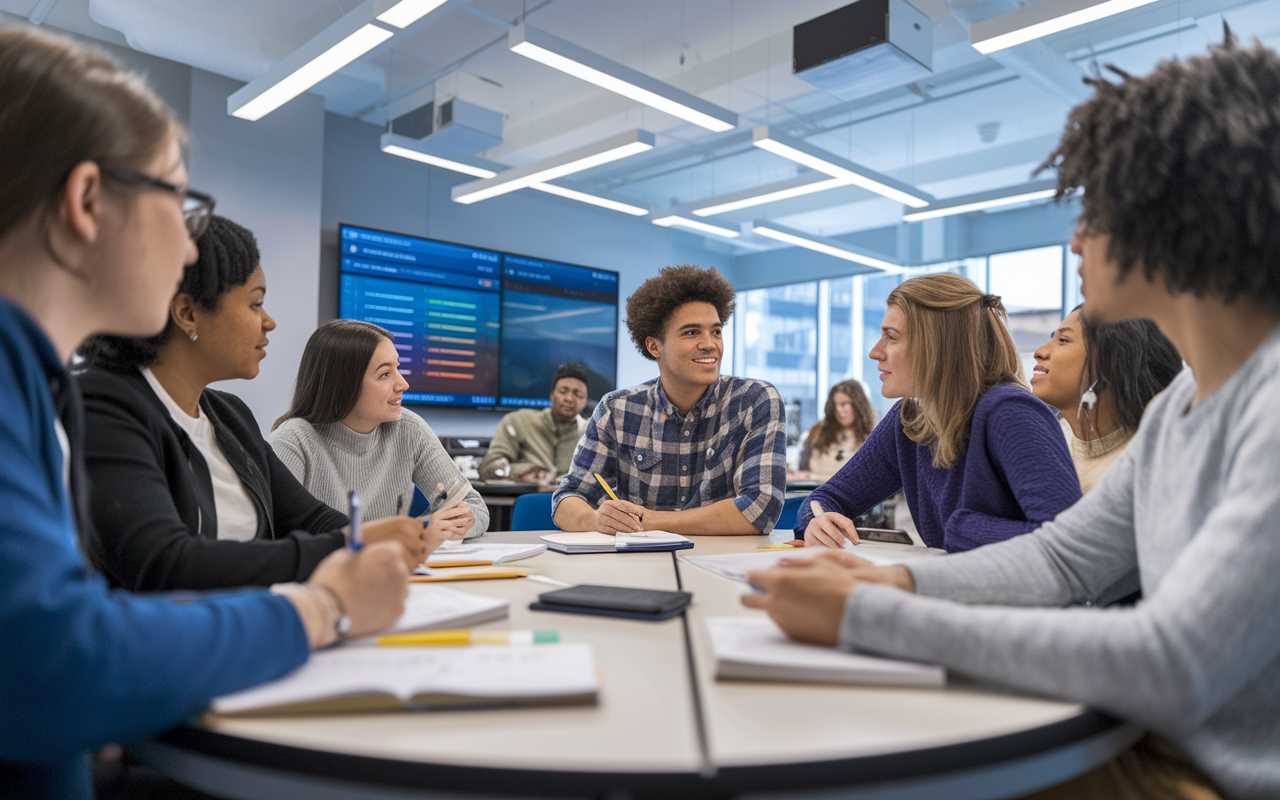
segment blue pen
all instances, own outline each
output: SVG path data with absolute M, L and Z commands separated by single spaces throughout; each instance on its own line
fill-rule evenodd
M 349 508 L 350 532 L 348 540 L 348 549 L 352 551 L 359 551 L 363 545 L 360 526 L 361 508 L 361 503 L 357 494 L 354 490 L 348 493 Z

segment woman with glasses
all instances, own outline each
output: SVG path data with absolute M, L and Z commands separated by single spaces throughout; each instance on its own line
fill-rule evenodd
M 197 244 L 199 254 L 171 302 L 169 320 L 161 334 L 148 338 L 96 336 L 80 350 L 90 368 L 77 375 L 86 408 L 86 462 L 91 485 L 90 508 L 101 546 L 96 565 L 115 583 L 135 591 L 216 588 L 305 580 L 321 559 L 344 545 L 347 516 L 313 497 L 292 475 L 264 440 L 250 409 L 235 395 L 205 388 L 214 381 L 256 378 L 275 323 L 264 307 L 267 286 L 255 237 L 248 229 L 215 215 Z M 427 557 L 427 533 L 421 524 L 404 516 L 364 523 L 365 541 L 398 540 L 410 570 Z M 432 531 L 432 542 L 445 538 Z
M 64 365 L 86 336 L 103 331 L 128 336 L 150 336 L 165 326 L 170 297 L 196 252 L 191 235 L 200 229 L 201 211 L 182 207 L 190 197 L 180 148 L 184 132 L 143 82 L 100 53 L 28 28 L 0 30 L 0 375 L 0 637 L 0 796 L 87 798 L 92 796 L 88 754 L 108 743 L 149 738 L 203 710 L 211 698 L 279 677 L 305 662 L 311 649 L 333 642 L 342 628 L 356 634 L 377 631 L 399 618 L 407 591 L 407 573 L 397 545 L 374 545 L 357 554 L 337 552 L 321 561 L 307 583 L 218 594 L 144 597 L 113 590 L 85 564 L 85 550 L 91 548 L 81 446 L 83 415 L 78 394 Z M 134 486 L 117 501 L 131 504 Z

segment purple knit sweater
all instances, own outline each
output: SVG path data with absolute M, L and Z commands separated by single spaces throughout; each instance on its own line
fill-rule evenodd
M 971 422 L 968 445 L 958 464 L 947 470 L 933 467 L 931 449 L 911 441 L 901 428 L 900 402 L 894 405 L 851 459 L 831 479 L 812 493 L 825 511 L 836 511 L 853 519 L 903 489 L 918 532 L 926 545 L 956 553 L 1033 531 L 1082 498 L 1076 471 L 1055 414 L 1046 405 L 1020 386 L 1006 384 L 993 387 L 978 400 Z M 800 538 L 813 515 L 806 501 L 801 508 L 795 533 Z

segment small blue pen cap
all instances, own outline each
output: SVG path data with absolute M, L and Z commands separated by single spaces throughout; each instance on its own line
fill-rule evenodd
M 363 542 L 360 528 L 361 508 L 361 503 L 355 490 L 348 493 L 350 531 L 348 539 L 348 550 L 357 551 L 362 548 Z

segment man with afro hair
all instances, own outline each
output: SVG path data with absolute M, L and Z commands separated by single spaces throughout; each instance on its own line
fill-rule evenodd
M 555 523 L 568 531 L 592 530 L 610 534 L 660 530 L 683 534 L 753 534 L 770 532 L 781 514 L 785 487 L 785 417 L 778 390 L 763 381 L 719 375 L 723 352 L 722 327 L 733 312 L 735 289 L 716 270 L 686 265 L 665 268 L 628 298 L 626 325 L 641 355 L 658 363 L 659 377 L 635 387 L 610 393 L 600 401 L 574 454 L 572 468 L 552 497 Z M 595 475 L 616 487 L 617 500 L 609 499 Z
M 1151 318 L 1189 365 L 1148 406 L 1131 444 L 1087 496 L 1033 533 L 966 553 L 911 561 L 910 566 L 875 567 L 846 553 L 825 554 L 806 566 L 783 566 L 748 576 L 762 591 L 743 600 L 765 610 L 794 638 L 944 665 L 958 673 L 1097 708 L 1152 732 L 1107 763 L 1040 794 L 1036 798 L 1280 798 L 1280 356 L 1280 56 L 1259 44 L 1241 48 L 1229 37 L 1205 56 L 1164 61 L 1148 76 L 1093 81 L 1095 96 L 1071 112 L 1063 139 L 1047 164 L 1058 169 L 1059 195 L 1084 189 L 1082 215 L 1071 247 L 1079 256 L 1086 315 L 1103 323 Z M 1100 609 L 1087 607 L 1108 585 L 1135 568 L 1145 597 L 1135 606 Z M 1003 788 L 1011 792 L 1043 788 L 1026 782 Z

